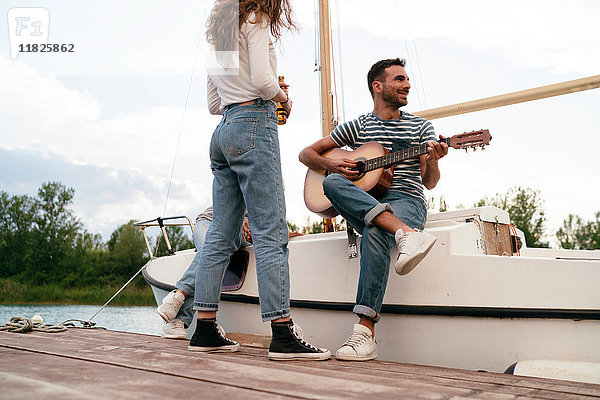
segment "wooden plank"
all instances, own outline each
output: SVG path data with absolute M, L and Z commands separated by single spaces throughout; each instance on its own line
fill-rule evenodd
M 159 400 L 175 398 L 197 398 L 210 399 L 223 397 L 244 399 L 285 398 L 273 393 L 260 392 L 226 385 L 193 380 L 187 378 L 132 369 L 124 370 L 117 366 L 55 356 L 8 349 L 0 349 L 0 370 L 5 372 L 0 372 L 0 384 L 3 388 L 2 399 L 23 399 L 26 392 L 28 398 L 59 399 L 132 399 Z
M 57 334 L 36 333 L 20 334 L 0 332 L 0 382 L 9 384 L 46 394 L 44 398 L 75 397 L 79 391 L 93 398 L 179 397 L 183 395 L 206 398 L 230 397 L 239 398 L 253 398 L 257 396 L 272 398 L 364 398 L 367 394 L 385 398 L 448 398 L 511 399 L 517 398 L 566 399 L 600 397 L 600 385 L 596 385 L 431 367 L 376 361 L 366 363 L 330 361 L 320 362 L 275 362 L 266 360 L 267 349 L 243 347 L 241 352 L 233 354 L 201 354 L 187 351 L 187 341 L 167 340 L 153 336 L 98 330 L 70 329 L 66 332 Z M 38 389 L 33 383 L 37 380 L 42 383 Z
M 505 224 L 496 223 L 483 221 L 482 223 L 485 237 L 487 254 L 491 255 L 513 256 L 512 245 L 509 226 Z

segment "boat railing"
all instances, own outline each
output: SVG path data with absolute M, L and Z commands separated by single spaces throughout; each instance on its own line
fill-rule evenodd
M 146 228 L 153 227 L 158 227 L 161 231 L 166 243 L 168 255 L 174 255 L 175 253 L 168 238 L 166 227 L 169 226 L 189 226 L 193 235 L 194 231 L 194 227 L 189 217 L 185 216 L 173 216 L 169 217 L 158 217 L 147 221 L 137 222 L 132 225 L 139 228 L 141 228 L 149 254 L 151 258 L 154 258 L 148 237 L 146 233 Z M 182 220 L 185 219 L 185 221 L 172 222 L 175 220 Z M 158 250 L 158 246 L 159 240 L 157 240 L 156 250 Z

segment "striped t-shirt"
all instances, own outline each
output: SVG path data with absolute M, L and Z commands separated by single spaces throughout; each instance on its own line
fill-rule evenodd
M 339 147 L 346 146 L 355 149 L 370 141 L 377 141 L 391 152 L 402 150 L 406 148 L 417 146 L 428 141 L 436 140 L 433 125 L 427 119 L 402 111 L 400 119 L 384 120 L 378 117 L 374 112 L 359 116 L 357 119 L 339 125 L 331 132 L 330 136 Z M 394 173 L 390 189 L 400 190 L 408 194 L 419 198 L 426 204 L 423 188 L 419 157 L 402 161 L 394 166 Z

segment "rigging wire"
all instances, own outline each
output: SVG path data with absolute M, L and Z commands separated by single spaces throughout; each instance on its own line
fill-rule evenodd
M 406 52 L 406 59 L 411 60 L 409 47 L 407 41 L 408 29 L 405 28 L 404 31 L 403 38 L 402 38 Z M 423 110 L 423 105 L 421 101 L 420 91 L 418 85 L 415 91 L 417 95 L 417 100 L 419 104 L 419 108 Z M 394 1 L 395 8 L 399 22 L 401 19 L 401 14 L 396 1 Z M 411 72 L 411 75 L 415 75 L 413 71 L 412 61 L 408 64 L 408 68 Z M 415 78 L 419 81 L 421 77 L 420 75 Z M 408 19 L 410 22 L 410 14 L 408 14 Z
M 411 33 L 412 42 L 414 50 L 416 60 L 416 64 L 419 75 L 420 87 L 422 92 L 424 104 L 425 109 L 429 108 L 428 107 L 426 96 L 426 91 L 424 85 L 423 75 L 421 70 L 416 42 L 412 27 L 412 20 L 409 7 L 407 3 L 407 11 L 408 15 L 409 29 Z
M 337 84 L 336 77 L 336 69 L 335 58 L 332 53 L 331 58 L 332 85 L 332 92 L 333 100 L 335 104 L 335 107 L 332 113 L 333 127 L 336 127 L 339 123 L 339 117 L 338 113 L 339 109 L 338 100 Z M 333 31 L 330 17 L 329 31 L 329 35 L 331 39 L 331 42 L 333 42 Z
M 193 65 L 188 84 L 185 103 L 182 115 L 178 138 L 170 175 L 165 202 L 162 215 L 165 215 L 169 197 L 177 157 L 181 139 L 185 117 L 189 100 L 193 79 L 198 57 L 198 53 L 203 34 L 202 30 L 199 31 L 198 38 L 194 58 Z M 87 324 L 91 326 L 96 325 L 90 321 L 97 315 L 123 290 L 141 273 L 145 266 L 145 264 L 102 306 L 92 315 L 88 321 L 84 321 L 84 326 Z M 207 6 L 207 2 L 204 9 L 204 19 L 206 16 Z M 157 240 L 157 247 L 156 251 L 158 252 L 159 237 Z M 69 320 L 64 322 L 71 321 Z
M 313 20 L 315 21 L 315 27 L 314 44 L 313 48 L 314 52 L 314 72 L 320 71 L 320 54 L 319 50 L 320 46 L 319 41 L 319 23 L 320 25 L 318 14 L 318 0 L 314 0 L 314 16 Z
M 184 107 L 182 115 L 181 120 L 177 143 L 174 156 L 170 174 L 164 206 L 162 216 L 165 216 L 170 193 L 177 158 L 180 145 L 184 122 L 189 100 L 194 74 L 196 67 L 198 57 L 198 53 L 203 34 L 203 30 L 199 30 L 198 38 L 196 47 L 192 69 L 190 74 Z M 203 20 L 207 19 L 206 18 L 207 12 L 208 2 L 205 2 L 203 14 Z
M 181 120 L 176 147 L 171 169 L 167 191 L 162 215 L 164 218 L 166 211 L 168 202 L 177 158 L 180 145 L 183 128 L 190 95 L 193 81 L 194 73 L 196 67 L 198 51 L 201 43 L 202 32 L 200 32 L 198 37 L 192 70 L 190 75 L 184 107 L 182 114 Z

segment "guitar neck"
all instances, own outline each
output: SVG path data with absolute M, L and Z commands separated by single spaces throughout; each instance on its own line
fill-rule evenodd
M 426 143 L 418 146 L 412 147 L 398 151 L 386 154 L 386 155 L 367 160 L 365 164 L 365 172 L 381 168 L 387 168 L 402 161 L 420 156 L 428 153 L 428 147 Z M 449 144 L 449 138 L 437 140 L 439 141 L 437 142 Z

